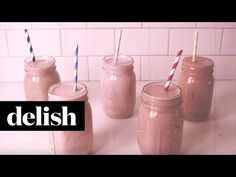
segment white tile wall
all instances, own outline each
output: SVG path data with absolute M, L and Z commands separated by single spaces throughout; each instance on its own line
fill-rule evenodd
M 198 43 L 197 54 L 202 55 L 219 55 L 220 51 L 221 41 L 222 30 L 220 29 L 198 29 L 199 34 L 198 39 Z M 171 29 L 170 32 L 170 37 L 169 54 L 171 55 L 175 55 L 177 50 L 181 47 L 184 51 L 184 55 L 192 55 L 193 49 L 193 35 L 196 30 L 194 29 Z
M 74 59 L 71 55 L 70 57 L 56 57 L 56 59 L 57 71 L 59 72 L 61 79 L 61 80 L 66 81 L 71 81 L 73 77 L 73 65 Z M 78 57 L 78 79 L 82 81 L 87 81 L 89 80 L 88 75 L 88 58 L 86 57 Z
M 0 81 L 6 81 L 4 82 L 11 81 L 23 81 L 24 79 L 24 62 L 25 58 L 23 57 L 8 57 L 6 58 L 1 58 L 0 61 L 0 67 L 1 65 L 0 74 Z
M 142 24 L 143 23 L 138 22 L 140 23 L 136 22 L 128 22 L 130 23 L 124 22 L 126 23 L 118 22 L 109 23 L 93 22 L 89 22 L 91 23 L 87 23 L 87 28 L 141 28 Z
M 141 59 L 141 80 L 166 80 L 169 74 L 173 63 L 175 58 L 175 56 L 142 56 Z M 180 63 L 179 63 L 174 76 L 173 79 L 174 80 L 178 79 L 181 68 L 181 60 Z
M 236 78 L 236 68 L 235 70 L 236 62 L 236 56 L 217 56 L 216 59 L 215 66 L 215 70 L 216 78 L 221 80 L 224 79 L 235 80 Z
M 15 23 L 11 22 L 0 23 L 0 63 L 2 68 L 0 70 L 0 81 L 21 81 L 23 73 L 23 61 L 26 57 L 31 56 L 26 41 L 26 37 L 24 31 L 25 28 L 29 29 L 30 38 L 34 49 L 35 55 L 51 55 L 56 57 L 58 67 L 62 80 L 70 80 L 72 76 L 71 69 L 73 52 L 75 43 L 79 43 L 79 78 L 84 81 L 89 80 L 100 80 L 101 62 L 103 57 L 114 53 L 117 40 L 118 29 L 123 29 L 123 33 L 121 42 L 120 53 L 133 56 L 135 61 L 135 71 L 137 80 L 165 80 L 168 74 L 173 61 L 180 46 L 184 51 L 183 55 L 192 55 L 193 45 L 193 37 L 195 29 L 199 31 L 199 37 L 197 53 L 199 55 L 210 56 L 215 57 L 215 79 L 236 79 L 236 75 L 234 67 L 236 63 L 236 23 L 196 22 L 127 22 L 104 22 L 100 23 L 96 22 L 44 22 L 40 23 L 20 22 Z M 180 70 L 180 66 L 178 66 L 174 79 L 177 79 Z M 14 65 L 14 71 L 9 68 Z
M 186 23 L 181 22 L 177 23 L 178 22 L 172 23 L 174 22 L 169 23 L 171 22 L 153 22 L 149 23 L 145 22 L 143 24 L 143 28 L 196 28 L 196 23 L 184 22 Z
M 224 34 L 223 36 L 222 43 L 221 54 L 224 55 L 236 55 L 236 29 L 224 29 L 223 34 Z
M 128 30 L 123 30 L 122 35 L 122 39 L 120 48 L 120 52 L 124 54 L 131 55 L 167 55 L 168 43 L 168 36 L 169 30 L 167 29 L 147 29 L 149 30 L 143 29 L 134 29 L 136 30 L 126 29 Z M 115 37 L 117 38 L 118 34 L 117 30 L 116 33 Z

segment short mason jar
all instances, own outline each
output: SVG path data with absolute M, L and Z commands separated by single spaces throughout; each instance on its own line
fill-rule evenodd
M 73 83 L 71 82 L 61 82 L 53 85 L 48 89 L 48 93 L 49 101 L 85 101 L 85 130 L 83 131 L 53 131 L 51 135 L 51 139 L 54 145 L 54 150 L 56 154 L 87 154 L 91 153 L 93 145 L 93 131 L 92 114 L 92 110 L 90 104 L 88 100 L 88 92 L 86 84 L 78 83 L 77 84 L 78 91 L 73 91 Z
M 52 85 L 58 82 L 60 82 L 60 78 L 59 74 L 56 69 L 56 62 L 54 58 L 55 57 L 46 56 L 42 56 L 41 58 L 39 55 L 34 63 L 31 58 L 26 59 L 24 62 L 25 72 L 24 81 L 24 85 L 25 97 L 27 101 L 47 101 L 48 99 L 48 88 Z
M 174 84 L 170 84 L 168 91 L 164 90 L 165 82 L 152 82 L 147 84 L 143 87 L 142 94 L 142 103 L 139 110 L 138 123 L 138 143 L 142 154 L 178 154 L 181 146 L 183 131 L 183 122 L 182 99 L 182 93 L 180 88 Z

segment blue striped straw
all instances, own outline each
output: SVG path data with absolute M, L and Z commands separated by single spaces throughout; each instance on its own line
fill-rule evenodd
M 35 55 L 34 54 L 32 45 L 30 39 L 29 34 L 27 29 L 23 30 L 25 31 L 27 42 L 29 46 L 30 53 L 32 54 L 32 60 L 34 64 L 35 61 Z
M 77 43 L 75 48 L 74 55 L 74 61 L 73 68 L 74 72 L 73 77 L 73 91 L 77 91 L 77 87 L 78 75 L 78 45 Z

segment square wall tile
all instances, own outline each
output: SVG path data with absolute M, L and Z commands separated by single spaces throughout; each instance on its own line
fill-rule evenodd
M 142 23 L 140 22 L 105 22 L 107 23 L 101 22 L 88 22 L 87 24 L 87 28 L 141 28 Z
M 0 64 L 1 68 L 0 71 L 0 81 L 6 82 L 13 81 L 19 81 L 23 82 L 24 80 L 24 74 L 25 76 L 24 67 L 24 62 L 25 58 L 23 57 L 8 57 L 6 58 L 0 58 Z
M 128 30 L 123 30 L 122 35 L 120 49 L 120 53 L 122 53 L 126 55 L 167 55 L 168 45 L 168 36 L 169 32 L 168 29 L 148 29 L 150 30 L 144 29 L 126 29 Z M 115 40 L 117 40 L 118 36 L 118 30 L 116 30 Z
M 33 30 L 32 29 L 31 34 L 32 45 L 34 45 L 35 55 L 45 55 L 60 56 L 61 54 L 60 36 L 59 30 Z
M 29 33 L 31 41 L 35 55 L 46 55 L 59 56 L 61 55 L 59 30 L 28 30 Z M 24 30 L 8 30 L 7 33 L 8 39 L 9 51 L 11 56 L 31 56 L 26 39 L 26 36 Z
M 197 51 L 197 55 L 219 55 L 220 51 L 221 38 L 222 34 L 222 30 L 220 29 L 198 29 L 198 40 Z M 195 30 L 193 29 L 174 29 L 170 31 L 169 55 L 175 55 L 180 47 L 184 50 L 184 55 L 192 55 L 193 50 L 194 34 Z
M 236 28 L 236 22 L 223 22 L 225 23 L 217 22 L 213 22 L 215 23 L 211 22 L 212 23 L 207 22 L 203 23 L 205 22 L 200 22 L 202 23 L 197 23 L 197 27 L 200 28 Z
M 91 56 L 93 57 L 88 57 L 89 71 L 89 81 L 99 81 L 101 77 L 102 65 L 102 61 L 104 57 L 98 56 Z
M 71 55 L 72 52 L 73 54 L 73 50 L 75 43 L 79 43 L 79 53 L 82 55 L 109 55 L 113 53 L 114 53 L 114 32 L 115 31 L 107 29 L 109 30 L 100 29 L 102 30 L 61 30 L 62 53 L 65 56 Z
M 32 28 L 33 29 L 58 29 L 60 26 L 60 24 L 55 22 L 33 22 L 32 24 L 31 22 Z
M 141 56 L 141 80 L 153 80 L 166 81 L 171 70 L 171 68 L 175 59 L 175 56 Z M 181 57 L 180 61 L 174 75 L 173 80 L 178 80 L 180 74 L 182 61 L 183 57 Z
M 216 23 L 214 22 L 198 22 L 197 24 L 197 28 L 216 28 Z
M 221 55 L 235 55 L 236 53 L 236 29 L 224 29 L 223 33 L 222 46 L 221 51 Z
M 223 23 L 216 23 L 216 28 L 236 28 L 236 22 L 225 22 Z
M 236 79 L 236 72 L 235 68 L 236 64 L 236 56 L 216 56 L 215 69 L 216 69 L 215 73 L 216 71 L 216 79 L 224 79 L 229 80 Z
M 86 28 L 86 23 L 84 22 L 61 22 L 60 24 L 59 22 L 60 28 L 61 29 L 73 29 L 82 28 Z
M 87 30 L 87 50 L 87 54 L 90 55 L 106 55 L 113 54 L 114 52 L 114 30 L 107 29 L 105 30 Z
M 24 31 L 23 29 L 21 30 L 9 30 L 7 31 L 7 35 L 9 51 L 9 55 L 12 56 L 31 56 L 26 39 L 26 36 Z M 33 49 L 35 49 L 34 44 L 33 42 Z
M 0 31 L 0 56 L 8 56 L 8 49 L 6 37 L 6 32 L 4 31 Z
M 144 22 L 143 24 L 143 28 L 196 28 L 196 23 L 190 22 Z
M 57 69 L 61 78 L 62 81 L 72 81 L 73 77 L 73 67 L 74 59 L 71 55 L 71 57 L 57 57 L 56 60 Z M 78 80 L 84 81 L 88 81 L 88 62 L 87 57 L 78 57 Z
M 30 23 L 18 22 L 0 22 L 0 29 L 31 29 L 31 25 Z
M 75 44 L 78 43 L 79 47 L 79 55 L 86 55 L 87 53 L 87 47 L 86 34 L 87 36 L 86 30 L 61 30 L 61 35 L 62 51 L 62 55 L 65 56 L 72 56 L 73 54 Z

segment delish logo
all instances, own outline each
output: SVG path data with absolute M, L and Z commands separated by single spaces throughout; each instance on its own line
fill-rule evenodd
M 72 130 L 83 131 L 84 129 L 85 105 L 84 101 L 57 101 L 53 102 L 41 101 L 31 101 L 33 102 L 25 101 L 11 102 L 5 101 L 7 102 L 2 101 L 4 102 L 0 102 L 0 130 L 43 130 L 54 130 L 52 131 L 59 130 L 63 131 Z
M 50 115 L 49 111 L 49 107 L 47 107 L 47 106 L 43 108 L 44 111 L 42 112 L 42 107 L 40 106 L 36 106 L 36 110 L 35 113 L 29 112 L 26 113 L 22 115 L 22 107 L 20 106 L 16 106 L 16 113 L 14 112 L 10 113 L 7 117 L 7 121 L 10 126 L 22 126 L 22 124 L 28 126 L 33 126 L 31 125 L 40 126 L 50 126 L 60 126 L 60 125 L 64 126 L 68 126 L 68 118 L 70 118 L 70 126 L 75 126 L 77 125 L 76 114 L 71 112 L 69 114 L 67 106 L 62 106 L 62 112 L 54 112 Z

